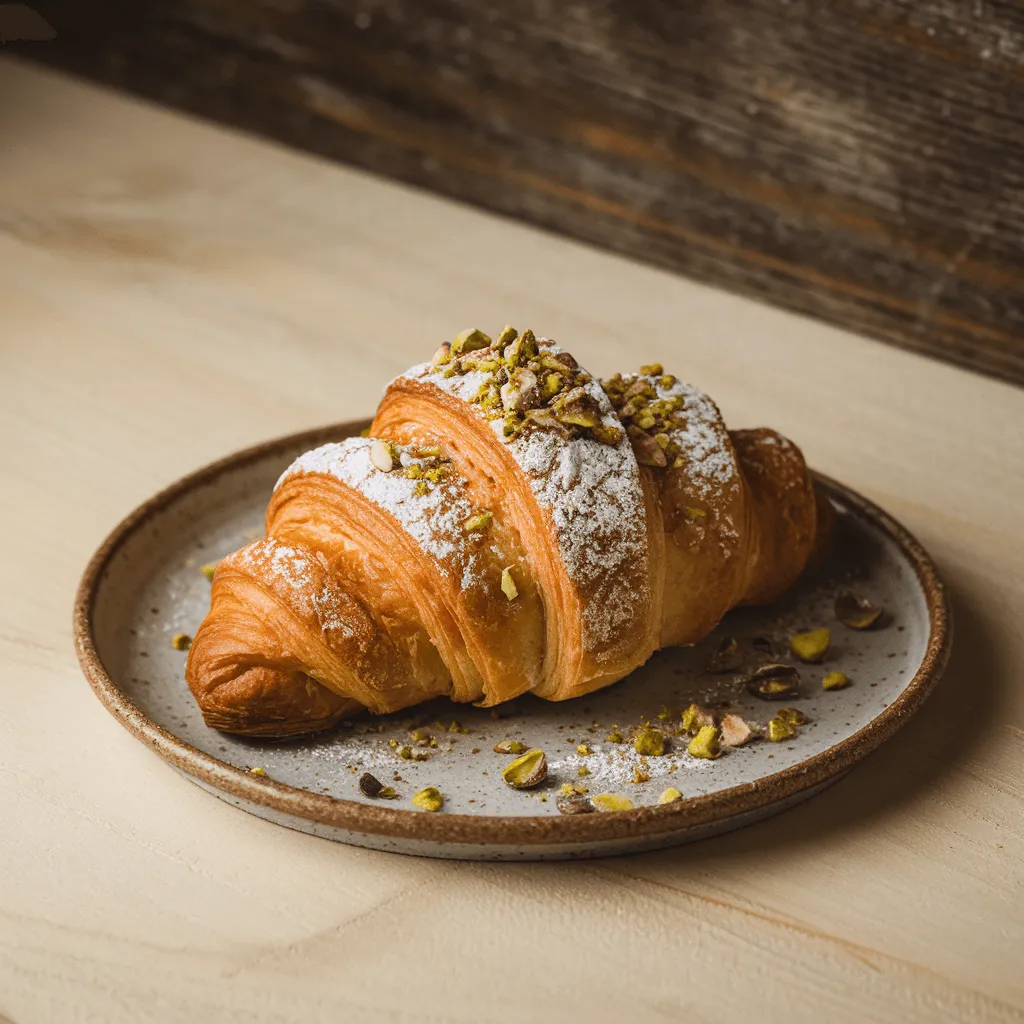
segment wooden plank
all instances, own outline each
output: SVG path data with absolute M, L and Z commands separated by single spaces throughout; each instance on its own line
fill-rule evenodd
M 680 5 L 668 0 L 581 0 L 569 5 L 531 0 L 294 0 L 148 0 L 106 3 L 42 0 L 37 5 L 61 34 L 56 41 L 20 46 L 43 61 L 272 138 L 415 184 L 920 351 L 1021 383 L 1024 375 L 1024 8 L 1001 0 L 951 0 L 814 3 L 810 0 L 708 0 Z

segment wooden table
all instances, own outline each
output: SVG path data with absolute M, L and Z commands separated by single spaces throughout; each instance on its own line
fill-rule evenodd
M 464 208 L 7 61 L 0 64 L 0 404 L 3 554 L 0 558 L 0 1014 L 20 1024 L 55 1021 L 495 1021 L 986 1021 L 1021 1020 L 1024 1003 L 1024 770 L 1024 549 L 1024 392 Z M 499 328 L 507 319 L 564 340 L 599 373 L 655 358 L 708 389 L 733 425 L 771 424 L 799 441 L 812 464 L 858 488 L 902 519 L 935 555 L 953 591 L 957 635 L 951 667 L 933 699 L 903 733 L 827 793 L 776 819 L 690 848 L 592 863 L 517 866 L 432 862 L 347 848 L 271 826 L 192 787 L 123 731 L 98 704 L 79 673 L 69 635 L 73 591 L 90 552 L 124 513 L 179 475 L 236 448 L 303 427 L 370 413 L 383 382 L 466 324 Z

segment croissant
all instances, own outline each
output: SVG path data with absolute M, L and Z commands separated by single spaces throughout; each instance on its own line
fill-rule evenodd
M 360 710 L 391 712 L 440 696 L 490 707 L 528 692 L 552 701 L 579 696 L 623 678 L 663 646 L 696 643 L 736 604 L 772 602 L 794 582 L 829 531 L 830 504 L 816 492 L 799 449 L 771 429 L 728 431 L 712 399 L 655 365 L 599 382 L 554 342 L 506 327 L 495 341 L 479 331 L 467 331 L 388 385 L 368 436 L 328 444 L 300 456 L 281 476 L 268 505 L 265 538 L 221 559 L 212 582 L 211 607 L 190 648 L 186 678 L 209 726 L 253 736 L 288 736 L 323 729 Z

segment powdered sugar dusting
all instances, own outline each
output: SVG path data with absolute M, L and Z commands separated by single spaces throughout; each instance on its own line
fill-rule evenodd
M 596 592 L 598 599 L 585 602 L 584 617 L 585 643 L 588 648 L 605 644 L 622 631 L 636 628 L 637 610 L 646 606 L 648 543 L 645 504 L 638 466 L 629 442 L 625 439 L 612 446 L 587 437 L 566 439 L 554 431 L 533 428 L 506 442 L 501 419 L 489 419 L 480 405 L 470 405 L 488 423 L 525 472 L 538 503 L 551 511 L 560 552 L 571 581 Z M 445 371 L 421 363 L 403 376 L 429 381 L 440 389 L 468 402 L 491 377 L 490 373 L 478 371 L 445 377 Z M 621 427 L 606 393 L 595 379 L 582 386 L 599 406 L 605 426 Z M 564 351 L 544 338 L 537 342 L 553 355 Z
M 436 483 L 426 485 L 426 493 L 416 493 L 421 480 L 407 478 L 401 470 L 383 472 L 371 462 L 369 452 L 375 440 L 368 438 L 350 438 L 340 443 L 330 443 L 306 453 L 295 460 L 278 481 L 277 487 L 293 476 L 310 473 L 330 475 L 362 494 L 396 519 L 426 554 L 435 560 L 441 573 L 456 582 L 463 591 L 494 583 L 485 581 L 480 550 L 480 534 L 466 533 L 461 524 L 476 511 L 468 500 L 465 480 L 452 470 Z M 409 446 L 394 445 L 399 449 L 403 466 L 430 466 L 429 460 L 412 457 Z

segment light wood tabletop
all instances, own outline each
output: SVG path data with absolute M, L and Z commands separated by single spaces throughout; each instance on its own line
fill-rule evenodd
M 1024 545 L 1024 391 L 383 181 L 170 113 L 12 61 L 0 62 L 0 528 L 5 539 L 0 557 L 0 1016 L 15 1022 L 424 1021 L 1008 1021 L 1024 1017 Z M 952 662 L 934 697 L 904 731 L 826 793 L 779 817 L 724 837 L 661 853 L 592 862 L 511 865 L 435 862 L 350 848 L 276 827 L 226 805 L 188 783 L 125 732 L 103 709 L 80 675 L 70 637 L 72 595 L 90 553 L 125 513 L 178 476 L 237 448 L 301 428 L 371 413 L 383 382 L 464 326 L 499 327 L 508 320 L 564 341 L 598 373 L 657 359 L 713 394 L 732 426 L 770 424 L 798 441 L 812 465 L 858 489 L 900 518 L 934 555 L 951 589 L 957 627 Z

